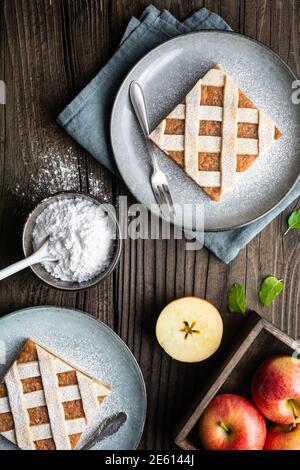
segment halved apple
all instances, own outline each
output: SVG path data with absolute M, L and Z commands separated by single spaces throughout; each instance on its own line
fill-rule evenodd
M 207 301 L 196 297 L 184 297 L 176 300 L 167 305 L 161 313 L 158 319 L 156 327 L 156 335 L 159 343 L 166 353 L 178 361 L 191 363 L 203 361 L 213 355 L 220 345 L 223 333 L 223 324 L 222 319 L 217 309 Z

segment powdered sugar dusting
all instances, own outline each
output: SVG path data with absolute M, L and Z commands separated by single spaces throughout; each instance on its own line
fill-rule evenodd
M 55 200 L 49 204 L 37 218 L 33 232 L 33 244 L 34 250 L 39 249 L 45 240 L 49 240 L 48 252 L 53 261 L 43 263 L 44 268 L 54 277 L 63 281 L 76 282 L 84 282 L 92 279 L 105 270 L 111 260 L 113 233 L 109 219 L 100 205 L 84 198 L 77 197 Z
M 34 158 L 38 163 L 38 172 L 30 174 L 29 184 L 30 190 L 29 195 L 32 202 L 37 202 L 44 198 L 63 191 L 81 191 L 81 184 L 78 163 L 78 159 L 72 146 L 60 151 L 51 147 L 37 152 Z M 90 193 L 107 203 L 108 197 L 104 181 L 92 171 L 88 175 L 88 189 Z M 23 198 L 28 197 L 28 189 L 24 190 L 21 184 L 17 184 L 15 188 L 15 193 Z

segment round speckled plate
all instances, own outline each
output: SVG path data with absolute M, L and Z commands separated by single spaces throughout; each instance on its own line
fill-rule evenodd
M 125 79 L 116 97 L 111 120 L 111 137 L 114 154 L 118 168 L 127 185 L 136 198 L 150 208 L 155 202 L 150 183 L 151 165 L 142 134 L 133 113 L 129 99 L 129 86 L 132 80 L 137 80 L 143 87 L 149 111 L 151 130 L 163 119 L 206 71 L 218 63 L 234 78 L 236 82 L 255 104 L 269 114 L 284 135 L 265 155 L 260 158 L 245 172 L 239 175 L 234 188 L 227 192 L 218 203 L 214 202 L 170 159 L 157 148 L 157 154 L 162 168 L 167 174 L 171 191 L 175 202 L 180 205 L 189 204 L 191 208 L 185 210 L 185 228 L 189 229 L 194 228 L 192 205 L 202 203 L 204 208 L 204 231 L 227 230 L 245 225 L 258 219 L 275 207 L 287 194 L 296 183 L 299 176 L 300 160 L 300 105 L 293 105 L 291 98 L 293 91 L 292 86 L 295 76 L 285 63 L 271 50 L 254 40 L 235 33 L 220 31 L 203 31 L 180 36 L 170 40 L 153 50 L 136 65 Z M 177 219 L 176 224 L 181 225 Z
M 112 393 L 105 401 L 93 428 L 108 416 L 118 411 L 124 411 L 128 416 L 128 420 L 118 433 L 93 447 L 99 450 L 132 450 L 136 449 L 141 438 L 144 426 L 146 413 L 146 394 L 144 381 L 139 367 L 133 355 L 123 341 L 107 326 L 93 317 L 75 310 L 55 307 L 35 307 L 18 311 L 0 319 L 0 359 L 5 364 L 0 364 L 0 377 L 4 374 L 8 364 L 10 364 L 26 339 L 30 338 L 48 347 L 87 372 L 112 386 Z M 0 450 L 17 449 L 0 435 Z

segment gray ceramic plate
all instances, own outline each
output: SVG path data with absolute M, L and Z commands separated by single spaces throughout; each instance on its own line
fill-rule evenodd
M 250 169 L 239 176 L 239 183 L 216 203 L 210 200 L 197 185 L 190 180 L 180 168 L 161 152 L 157 150 L 161 167 L 167 174 L 172 194 L 176 203 L 203 204 L 205 213 L 204 226 L 205 231 L 225 230 L 245 225 L 263 216 L 281 201 L 292 188 L 299 176 L 300 160 L 300 105 L 293 105 L 291 97 L 293 91 L 292 86 L 295 76 L 285 63 L 272 51 L 256 41 L 235 33 L 219 31 L 204 31 L 177 37 L 159 46 L 143 58 L 132 70 L 123 83 L 115 101 L 111 122 L 111 137 L 114 154 L 119 170 L 127 185 L 137 199 L 149 207 L 155 203 L 149 180 L 151 172 L 150 160 L 147 153 L 142 135 L 130 105 L 128 89 L 132 80 L 137 80 L 143 86 L 149 111 L 152 130 L 174 107 L 200 77 L 210 68 L 218 62 L 232 76 L 253 102 L 271 116 L 284 135 L 279 141 L 274 144 L 271 150 L 253 164 Z M 192 209 L 186 212 L 185 228 L 192 229 Z
M 96 377 L 112 386 L 112 393 L 105 401 L 95 425 L 116 411 L 124 411 L 128 416 L 128 420 L 118 433 L 99 444 L 94 448 L 101 450 L 133 450 L 138 446 L 144 427 L 146 412 L 146 395 L 144 381 L 139 367 L 133 355 L 123 341 L 107 326 L 93 317 L 75 310 L 55 307 L 36 307 L 18 311 L 4 317 L 0 321 L 0 345 L 1 361 L 6 349 L 6 356 L 4 364 L 0 364 L 0 377 L 4 373 L 8 365 L 13 359 L 26 339 L 31 338 L 47 346 Z M 0 450 L 17 449 L 0 435 Z

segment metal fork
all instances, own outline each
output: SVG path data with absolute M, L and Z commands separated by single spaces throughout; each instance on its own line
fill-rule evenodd
M 175 215 L 175 210 L 170 191 L 166 175 L 163 172 L 159 167 L 157 159 L 154 150 L 153 145 L 149 139 L 149 126 L 148 115 L 143 90 L 137 81 L 133 81 L 130 86 L 130 96 L 133 108 L 146 139 L 153 166 L 153 172 L 151 176 L 151 183 L 154 195 L 157 202 L 163 215 L 168 218 L 173 219 Z

